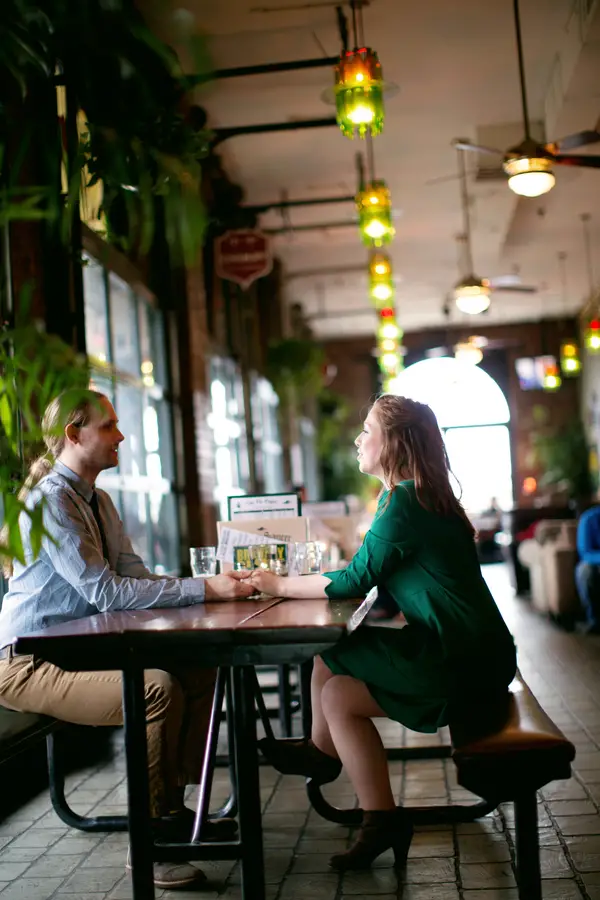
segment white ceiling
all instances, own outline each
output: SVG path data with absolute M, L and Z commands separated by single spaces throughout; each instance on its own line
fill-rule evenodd
M 462 227 L 457 182 L 454 178 L 429 185 L 430 181 L 456 172 L 456 153 L 451 147 L 452 138 L 465 137 L 506 147 L 522 138 L 511 0 L 425 0 L 421 3 L 373 0 L 364 12 L 366 43 L 378 51 L 386 80 L 397 83 L 400 91 L 387 102 L 385 132 L 374 141 L 377 175 L 388 180 L 396 213 L 396 238 L 391 248 L 397 279 L 397 310 L 406 331 L 440 325 L 442 300 L 458 278 L 456 236 Z M 545 198 L 517 198 L 502 180 L 476 181 L 477 166 L 493 164 L 493 158 L 468 154 L 469 188 L 472 195 L 473 246 L 476 274 L 487 277 L 519 272 L 523 282 L 541 288 L 535 295 L 496 292 L 486 320 L 489 324 L 554 316 L 579 309 L 589 287 L 580 214 L 590 212 L 592 246 L 595 252 L 600 238 L 600 214 L 594 219 L 600 197 L 600 171 L 557 166 L 557 185 Z M 600 0 L 521 0 L 523 37 L 531 117 L 549 140 L 595 126 L 600 112 Z M 208 33 L 214 66 L 220 68 L 334 55 L 340 50 L 333 3 L 319 0 L 182 0 L 197 25 Z M 348 140 L 335 128 L 232 138 L 220 149 L 229 174 L 245 188 L 248 205 L 279 199 L 283 190 L 293 199 L 352 194 L 356 191 L 355 155 L 365 142 Z M 374 316 L 368 310 L 365 274 L 359 272 L 301 277 L 297 273 L 321 268 L 366 265 L 367 253 L 354 226 L 284 234 L 274 240 L 286 272 L 297 275 L 287 281 L 287 299 L 302 303 L 308 315 L 325 310 L 330 317 L 314 320 L 315 333 L 321 337 L 366 334 L 373 330 Z M 332 116 L 333 110 L 320 99 L 332 82 L 332 70 L 322 69 L 220 80 L 197 92 L 197 100 L 208 110 L 210 124 L 216 127 Z M 291 225 L 353 221 L 352 204 L 290 209 Z M 567 255 L 568 297 L 564 304 L 557 255 L 564 250 Z M 261 216 L 262 227 L 281 228 L 281 215 L 272 211 Z M 159 29 L 177 45 L 170 16 L 163 12 Z M 454 321 L 473 320 L 454 312 Z M 366 314 L 347 315 L 352 310 L 367 310 Z M 180 25 L 183 13 L 179 7 L 175 17 Z

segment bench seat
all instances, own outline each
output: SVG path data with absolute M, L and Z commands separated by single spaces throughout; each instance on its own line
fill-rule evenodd
M 456 765 L 458 781 L 461 785 L 479 796 L 497 803 L 514 798 L 525 792 L 535 792 L 551 781 L 570 778 L 571 764 L 575 756 L 575 747 L 560 731 L 541 707 L 518 672 L 503 705 L 488 716 L 488 727 L 475 733 L 460 725 L 451 726 L 453 750 L 452 757 Z M 476 721 L 485 721 L 485 710 L 481 717 L 473 716 Z

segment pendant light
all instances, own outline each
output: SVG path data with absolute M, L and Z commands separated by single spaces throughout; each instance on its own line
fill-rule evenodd
M 386 253 L 380 252 L 374 252 L 369 261 L 369 290 L 371 299 L 377 308 L 389 306 L 394 294 L 394 284 L 392 276 L 392 265 L 390 257 Z
M 549 357 L 547 362 L 544 362 L 542 384 L 543 389 L 548 392 L 555 392 L 561 387 L 562 381 L 559 369 L 554 358 L 553 357 Z
M 392 221 L 391 194 L 384 180 L 373 180 L 366 184 L 363 190 L 359 191 L 356 202 L 359 218 L 359 226 L 363 241 L 368 245 L 379 247 L 391 241 L 395 232 Z
M 463 218 L 463 227 L 462 240 L 464 257 L 463 264 L 463 270 L 465 274 L 454 287 L 453 294 L 456 305 L 461 312 L 471 315 L 477 315 L 487 310 L 490 304 L 491 287 L 488 281 L 480 278 L 473 273 L 473 260 L 471 244 L 471 234 L 469 208 L 469 200 L 467 189 L 466 173 L 463 150 L 457 149 L 461 203 Z
M 397 322 L 394 309 L 390 307 L 386 307 L 381 310 L 377 334 L 377 351 L 379 366 L 385 377 L 390 378 L 396 377 L 403 368 L 403 356 L 400 342 L 403 335 L 402 330 Z
M 362 13 L 364 0 L 351 0 L 354 49 L 348 49 L 348 31 L 345 17 L 338 7 L 338 21 L 342 38 L 342 50 L 339 62 L 335 68 L 335 84 L 333 90 L 333 96 L 336 107 L 337 121 L 344 136 L 353 139 L 357 133 L 360 138 L 373 137 L 381 133 L 384 123 L 384 93 L 394 86 L 384 84 L 382 69 L 377 53 L 366 46 Z M 329 100 L 329 90 L 324 94 L 324 99 Z
M 457 361 L 473 365 L 477 365 L 483 360 L 483 349 L 488 343 L 487 338 L 473 335 L 466 340 L 458 343 L 454 347 L 454 357 Z
M 583 339 L 585 347 L 589 355 L 596 355 L 600 354 L 600 313 L 597 300 L 593 301 L 595 290 L 595 276 L 593 266 L 589 228 L 590 216 L 587 212 L 581 215 L 581 217 L 583 227 L 584 239 L 584 253 L 585 251 L 589 288 L 589 301 L 592 301 L 592 311 L 585 326 Z
M 575 377 L 579 375 L 581 371 L 581 362 L 578 344 L 574 338 L 568 338 L 561 341 L 559 353 L 560 370 L 565 377 Z M 562 289 L 562 294 L 563 308 L 566 316 L 567 300 L 566 252 L 559 252 L 558 257 Z

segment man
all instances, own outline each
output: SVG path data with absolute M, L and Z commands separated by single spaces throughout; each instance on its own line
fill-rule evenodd
M 583 513 L 579 520 L 577 528 L 577 547 L 580 559 L 576 569 L 576 583 L 579 596 L 586 615 L 586 633 L 600 634 L 600 506 L 594 506 Z
M 0 681 L 0 703 L 12 709 L 40 713 L 80 725 L 122 725 L 122 689 L 120 672 L 68 672 L 29 656 L 13 656 L 9 644 L 14 638 L 59 622 L 108 611 L 185 606 L 207 600 L 228 600 L 250 595 L 254 587 L 224 575 L 200 579 L 159 576 L 149 571 L 134 551 L 110 495 L 94 487 L 99 472 L 118 465 L 118 450 L 123 438 L 114 408 L 106 396 L 94 391 L 65 394 L 53 401 L 44 415 L 43 431 L 48 453 L 31 465 L 27 499 L 30 509 L 43 501 L 44 523 L 48 533 L 36 558 L 32 549 L 31 518 L 24 514 L 20 523 L 25 552 L 25 566 L 16 562 L 0 614 Z M 213 669 L 183 669 L 170 672 L 155 670 L 145 672 L 151 810 L 157 833 L 172 841 L 190 836 L 193 813 L 183 805 L 185 785 L 196 783 L 201 769 L 214 684 Z M 165 889 L 190 888 L 205 880 L 204 874 L 194 866 L 165 863 L 155 865 L 155 885 Z M 230 838 L 236 829 L 232 819 L 206 823 L 209 838 L 216 840 Z

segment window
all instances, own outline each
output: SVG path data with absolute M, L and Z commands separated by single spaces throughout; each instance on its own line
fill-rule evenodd
M 232 360 L 224 358 L 212 358 L 210 365 L 210 379 L 211 411 L 208 417 L 208 425 L 212 429 L 215 446 L 215 462 L 216 478 L 215 499 L 219 507 L 221 519 L 227 520 L 227 496 L 235 494 L 244 494 L 248 492 L 250 484 L 242 379 L 239 368 Z
M 280 438 L 278 417 L 279 397 L 267 379 L 254 375 L 251 380 L 253 435 L 255 444 L 257 477 L 266 493 L 275 493 L 286 490 L 283 461 L 283 451 Z
M 84 271 L 84 295 L 88 352 L 93 360 L 100 365 L 94 376 L 93 385 L 108 396 L 114 404 L 125 439 L 120 448 L 118 468 L 105 471 L 98 477 L 98 485 L 108 491 L 115 503 L 136 551 L 149 568 L 159 573 L 176 573 L 179 568 L 179 531 L 176 500 L 174 494 L 174 468 L 170 403 L 167 398 L 167 373 L 164 328 L 161 314 L 149 296 L 136 293 L 129 284 L 113 272 L 107 273 L 94 259 L 88 258 Z

